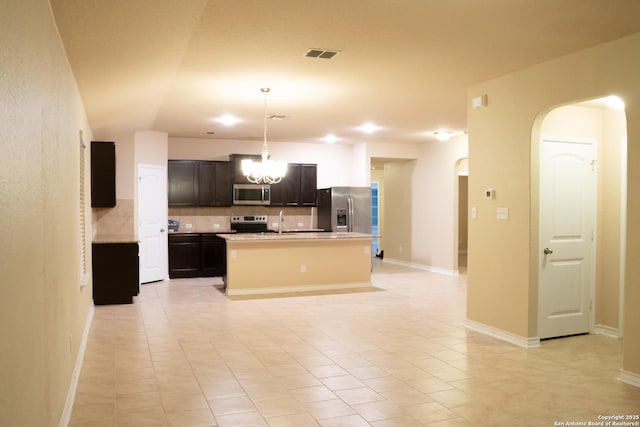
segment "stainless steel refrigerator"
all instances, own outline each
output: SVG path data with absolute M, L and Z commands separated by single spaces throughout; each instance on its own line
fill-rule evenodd
M 318 190 L 317 197 L 318 209 L 317 207 L 318 224 L 318 228 L 328 231 L 339 232 L 357 232 L 371 234 L 372 228 L 372 193 L 370 187 L 333 187 Z

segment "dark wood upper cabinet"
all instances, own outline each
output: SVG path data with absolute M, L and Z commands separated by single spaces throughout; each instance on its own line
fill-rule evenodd
M 317 202 L 316 198 L 317 194 L 317 164 L 300 164 L 300 206 L 317 206 Z
M 115 143 L 104 141 L 91 141 L 91 206 L 95 208 L 104 207 L 115 207 L 116 203 L 116 166 Z
M 261 155 L 232 154 L 229 156 L 232 167 L 232 174 L 233 184 L 249 184 L 248 179 L 244 176 L 242 172 L 241 163 L 243 159 L 249 159 L 260 162 L 261 160 Z
M 168 205 L 172 207 L 189 206 L 196 206 L 198 199 L 198 187 L 197 182 L 198 174 L 198 162 L 191 160 L 170 160 L 168 163 Z
M 198 179 L 197 183 L 198 193 L 198 206 L 215 206 L 215 172 L 216 166 L 214 162 L 208 161 L 198 162 Z
M 316 206 L 317 168 L 317 164 L 307 164 L 289 163 L 287 169 L 287 173 L 281 182 L 271 186 L 271 206 Z
M 215 206 L 232 206 L 233 185 L 232 163 L 220 161 L 216 162 L 215 175 Z
M 232 168 L 230 162 L 217 161 L 171 160 L 168 163 L 168 203 L 170 207 L 203 206 L 232 206 Z

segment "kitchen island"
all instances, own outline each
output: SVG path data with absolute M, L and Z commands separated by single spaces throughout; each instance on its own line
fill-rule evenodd
M 219 234 L 226 242 L 227 266 L 225 279 L 226 295 L 249 295 L 371 287 L 371 235 L 351 232 L 304 232 L 302 233 L 259 233 Z

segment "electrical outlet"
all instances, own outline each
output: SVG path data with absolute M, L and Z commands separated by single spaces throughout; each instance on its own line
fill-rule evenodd
M 185 223 L 185 227 L 186 229 L 190 229 L 192 228 L 192 224 L 191 223 L 187 223 L 186 225 Z
M 473 219 L 477 219 L 477 209 L 476 207 L 472 207 L 471 210 L 471 218 Z
M 214 230 L 220 229 L 220 224 L 214 224 L 213 226 Z
M 364 253 L 366 254 L 370 254 L 370 248 L 369 246 L 365 246 L 364 249 Z
M 304 265 L 301 265 L 300 270 L 302 273 L 306 273 L 306 265 L 302 264 Z
M 237 258 L 237 251 L 235 250 L 231 250 L 231 258 Z

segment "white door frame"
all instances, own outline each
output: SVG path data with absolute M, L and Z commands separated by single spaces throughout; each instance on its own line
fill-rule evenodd
M 624 310 L 626 259 L 627 223 L 627 148 L 628 140 L 625 135 L 620 142 L 620 152 L 621 156 L 620 161 L 620 245 L 619 278 L 619 303 L 618 338 L 623 338 L 624 320 Z M 625 122 L 626 124 L 626 115 Z
M 595 181 L 593 223 L 593 243 L 590 248 L 591 264 L 591 279 L 589 285 L 589 293 L 592 304 L 589 316 L 589 332 L 593 333 L 595 328 L 596 296 L 596 288 L 595 284 L 596 280 L 597 250 L 598 239 L 597 234 L 597 208 L 598 204 L 597 177 L 597 168 L 596 166 L 594 181 Z M 597 166 L 598 142 L 591 138 L 576 138 L 561 136 L 541 135 L 538 148 L 540 161 L 538 167 L 538 175 L 540 180 L 542 176 L 543 160 L 542 154 L 543 144 L 547 142 L 584 143 L 592 144 L 594 149 L 594 157 Z M 541 300 L 542 287 L 540 283 L 542 279 L 542 259 L 538 263 L 538 300 Z M 542 240 L 542 225 L 538 226 L 538 249 L 540 253 L 545 244 Z M 538 336 L 540 335 L 542 316 L 542 306 L 539 302 L 538 307 Z M 542 211 L 539 214 L 539 224 L 542 224 Z M 543 190 L 540 185 L 538 191 L 539 196 Z

